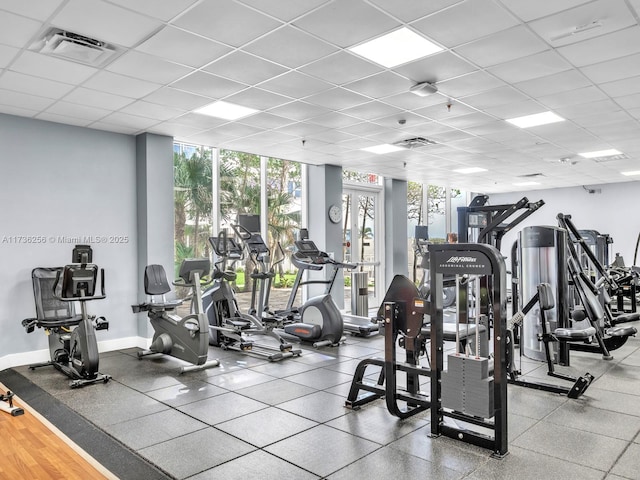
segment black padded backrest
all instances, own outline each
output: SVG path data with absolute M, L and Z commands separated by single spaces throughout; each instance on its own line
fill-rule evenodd
M 377 314 L 378 318 L 385 318 L 384 305 L 385 302 L 394 302 L 400 305 L 400 313 L 396 319 L 395 329 L 406 334 L 408 327 L 411 327 L 413 337 L 419 331 L 414 322 L 422 322 L 423 314 L 419 315 L 419 319 L 413 318 L 409 319 L 411 309 L 414 299 L 421 296 L 415 284 L 405 276 L 401 275 L 396 275 L 393 279 L 384 297 Z
M 144 283 L 145 293 L 148 295 L 163 295 L 169 292 L 171 289 L 166 277 L 165 269 L 162 265 L 152 264 L 154 265 L 149 265 L 145 268 Z
M 36 318 L 39 320 L 63 320 L 71 318 L 75 316 L 75 308 L 73 302 L 65 302 L 55 297 L 61 297 L 62 286 L 61 282 L 58 283 L 55 295 L 53 288 L 57 277 L 63 268 L 51 268 L 37 267 L 32 272 L 32 280 L 34 297 L 36 309 Z
M 604 310 L 598 298 L 586 283 L 582 276 L 578 276 L 578 283 L 581 283 L 577 287 L 582 290 L 584 302 L 585 303 L 584 307 L 586 311 L 589 316 L 593 321 L 597 321 L 601 320 L 604 316 Z
M 553 291 L 550 284 L 546 283 L 540 283 L 538 287 L 539 305 L 542 310 L 549 310 L 554 308 L 555 304 L 554 300 Z

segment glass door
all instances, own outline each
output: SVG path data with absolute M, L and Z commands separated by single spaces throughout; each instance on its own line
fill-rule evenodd
M 345 310 L 355 314 L 354 308 L 356 304 L 353 295 L 363 295 L 363 288 L 365 283 L 368 299 L 368 308 L 376 308 L 384 294 L 379 291 L 383 286 L 380 264 L 382 244 L 377 236 L 381 230 L 379 226 L 380 222 L 381 195 L 380 191 L 359 189 L 350 187 L 343 189 L 343 257 L 346 262 L 359 265 L 351 272 L 345 271 Z M 357 288 L 352 288 L 352 282 L 358 283 Z M 368 313 L 356 312 L 368 316 Z

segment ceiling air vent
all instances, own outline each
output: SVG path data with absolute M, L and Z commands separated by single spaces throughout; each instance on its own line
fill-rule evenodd
M 116 47 L 98 40 L 78 34 L 58 29 L 52 29 L 47 32 L 43 38 L 31 48 L 41 53 L 60 57 L 70 60 L 94 66 L 99 66 L 105 63 L 107 59 L 116 53 Z
M 410 149 L 414 149 L 436 144 L 436 142 L 422 137 L 415 137 L 395 142 L 393 145 Z

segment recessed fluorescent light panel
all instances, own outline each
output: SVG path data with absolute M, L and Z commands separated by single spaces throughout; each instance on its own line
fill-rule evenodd
M 483 172 L 488 170 L 483 168 L 477 167 L 469 167 L 467 168 L 452 170 L 457 173 L 467 174 Z
M 552 112 L 548 111 L 541 113 L 508 119 L 506 121 L 521 128 L 527 128 L 559 122 L 564 121 L 565 119 Z
M 588 158 L 607 157 L 611 156 L 620 155 L 623 153 L 615 149 L 609 149 L 607 150 L 597 151 L 581 153 L 577 154 L 584 158 Z
M 379 64 L 387 68 L 391 68 L 432 54 L 440 51 L 443 49 L 408 28 L 404 27 L 390 33 L 348 49 L 361 56 Z
M 531 181 L 527 181 L 529 182 L 525 182 L 515 183 L 512 185 L 516 186 L 527 186 L 540 185 L 540 183 L 539 182 Z
M 636 171 L 632 171 L 620 172 L 622 175 L 629 176 L 640 175 L 640 170 Z
M 370 147 L 362 148 L 362 150 L 372 153 L 379 154 L 383 154 L 406 150 L 405 148 L 390 144 L 383 144 Z
M 229 120 L 235 120 L 252 115 L 258 112 L 258 110 L 222 101 L 218 101 L 195 110 L 194 113 L 196 113 Z

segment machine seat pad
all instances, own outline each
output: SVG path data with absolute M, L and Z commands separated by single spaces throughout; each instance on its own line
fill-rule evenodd
M 157 302 L 153 302 L 149 303 L 150 308 L 153 309 L 162 309 L 169 310 L 174 309 L 179 306 L 183 304 L 183 300 L 175 300 L 173 301 Z
M 633 313 L 621 314 L 614 317 L 613 321 L 615 324 L 622 323 L 631 322 L 635 321 L 640 320 L 640 313 L 635 312 L 637 313 Z
M 588 327 L 583 329 L 562 328 L 558 328 L 554 331 L 554 335 L 558 340 L 567 341 L 582 341 L 587 340 L 592 337 L 596 335 L 596 329 L 593 327 Z
M 633 336 L 637 333 L 637 329 L 632 326 L 617 326 L 606 329 L 606 334 L 612 337 L 626 337 Z
M 475 336 L 476 326 L 475 324 L 461 324 L 459 328 L 459 336 L 460 340 L 465 340 L 466 338 Z M 443 328 L 443 339 L 446 341 L 455 341 L 456 335 L 456 328 L 455 323 L 445 323 L 442 324 Z M 424 325 L 421 330 L 421 336 L 425 338 L 430 338 L 430 325 Z M 486 331 L 486 327 L 483 325 L 479 325 L 478 329 L 481 334 Z

